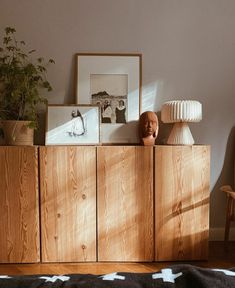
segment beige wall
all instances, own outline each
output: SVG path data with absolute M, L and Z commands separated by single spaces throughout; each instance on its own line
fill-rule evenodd
M 233 128 L 235 124 L 235 43 L 235 0 L 229 0 L 19 0 L 0 0 L 0 22 L 1 34 L 4 27 L 13 25 L 17 30 L 19 37 L 26 41 L 31 48 L 37 49 L 39 55 L 55 58 L 56 66 L 49 68 L 48 78 L 55 89 L 48 97 L 50 103 L 71 103 L 75 102 L 74 87 L 74 73 L 75 69 L 74 56 L 75 52 L 138 52 L 143 54 L 143 111 L 148 109 L 159 111 L 163 102 L 172 99 L 195 99 L 201 101 L 203 105 L 203 121 L 197 124 L 191 124 L 193 134 L 197 143 L 212 144 L 211 173 L 211 227 L 223 227 L 224 223 L 225 196 L 217 189 L 221 184 L 233 181 L 232 173 L 235 143 L 235 132 Z M 44 114 L 41 121 L 41 127 L 37 137 L 38 143 L 43 143 L 43 136 Z M 165 138 L 161 125 L 161 137 Z

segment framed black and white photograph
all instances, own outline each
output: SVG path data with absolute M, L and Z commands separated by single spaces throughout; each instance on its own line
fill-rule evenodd
M 102 143 L 138 143 L 138 136 L 135 127 L 140 115 L 141 96 L 141 54 L 94 54 L 76 53 L 77 68 L 76 103 L 81 104 L 89 103 L 100 106 L 101 140 Z
M 45 144 L 48 145 L 96 145 L 100 143 L 100 117 L 99 106 L 95 105 L 48 105 L 47 112 L 46 131 Z

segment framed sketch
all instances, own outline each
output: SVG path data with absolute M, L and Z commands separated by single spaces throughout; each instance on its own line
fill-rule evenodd
M 99 107 L 96 105 L 48 105 L 47 110 L 46 132 L 45 143 L 47 145 L 94 145 L 99 144 L 100 140 L 100 116 Z
M 100 119 L 101 125 L 101 142 L 106 143 L 138 143 L 138 134 L 136 128 L 140 113 L 141 97 L 141 65 L 142 59 L 141 54 L 98 54 L 76 53 L 77 70 L 76 101 L 79 104 L 94 104 L 99 106 L 101 115 Z

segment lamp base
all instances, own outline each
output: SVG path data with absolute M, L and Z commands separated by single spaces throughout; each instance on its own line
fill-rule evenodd
M 167 144 L 172 145 L 192 145 L 195 143 L 188 125 L 188 123 L 184 122 L 176 122 L 174 125 L 167 141 Z

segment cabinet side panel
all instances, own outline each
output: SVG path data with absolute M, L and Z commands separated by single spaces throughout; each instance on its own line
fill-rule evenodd
M 1 147 L 0 150 L 0 232 L 0 263 L 31 263 L 40 261 L 39 244 L 39 231 L 38 198 L 38 184 L 37 180 L 38 162 L 38 158 L 37 147 Z
M 193 146 L 193 176 L 194 197 L 193 201 L 194 207 L 194 231 L 196 232 L 193 239 L 195 244 L 194 249 L 192 255 L 192 259 L 208 259 L 208 250 L 209 228 L 209 213 L 210 191 L 210 146 Z
M 209 167 L 210 151 L 209 146 L 157 146 L 155 149 L 155 226 L 155 259 L 160 261 L 181 260 L 194 260 L 207 259 L 208 253 L 207 247 L 208 243 L 209 219 L 209 184 L 210 174 Z
M 153 147 L 137 147 L 119 146 L 114 147 L 98 147 L 98 159 L 97 163 L 98 171 L 98 192 L 97 194 L 98 200 L 98 261 L 149 261 L 153 260 L 153 167 Z
M 40 163 L 41 171 L 40 175 L 41 191 L 41 208 L 42 262 L 63 262 L 92 261 L 96 260 L 96 147 L 55 146 L 40 147 Z

